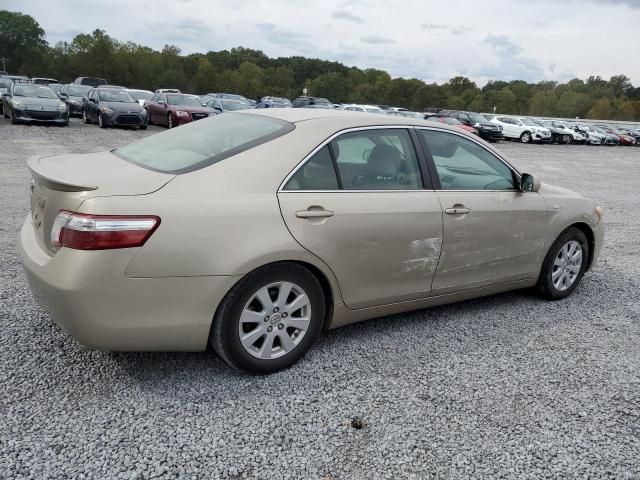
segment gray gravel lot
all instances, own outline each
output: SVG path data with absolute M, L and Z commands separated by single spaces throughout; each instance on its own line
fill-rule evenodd
M 326 333 L 303 361 L 287 371 L 265 377 L 243 376 L 231 371 L 213 354 L 129 354 L 87 351 L 60 330 L 34 302 L 24 279 L 16 245 L 17 232 L 28 211 L 28 156 L 105 150 L 161 130 L 151 126 L 147 132 L 96 128 L 73 120 L 70 128 L 11 125 L 0 118 L 0 479 L 285 478 L 299 479 L 440 478 L 640 478 L 640 192 L 640 148 L 499 144 L 499 148 L 544 180 L 588 194 L 604 206 L 608 231 L 600 263 L 587 275 L 574 295 L 565 301 L 549 303 L 522 291 L 371 321 Z M 362 428 L 352 428 L 353 419 L 361 420 Z

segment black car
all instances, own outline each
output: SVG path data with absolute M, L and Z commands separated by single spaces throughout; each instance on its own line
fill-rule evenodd
M 496 124 L 488 122 L 484 116 L 474 112 L 461 111 L 443 110 L 440 115 L 453 117 L 458 119 L 461 123 L 474 128 L 478 131 L 479 136 L 485 140 L 491 142 L 498 142 L 503 138 L 502 131 L 502 127 Z
M 148 117 L 145 109 L 124 90 L 109 88 L 100 88 L 92 88 L 83 99 L 83 121 L 86 125 L 95 121 L 102 129 L 111 126 L 133 126 L 138 127 L 142 130 L 146 129 L 148 125 Z
M 69 124 L 69 111 L 67 105 L 47 86 L 30 83 L 24 82 L 12 82 L 7 92 L 3 94 L 3 114 L 5 118 L 10 118 L 13 125 L 19 122 L 42 122 L 59 124 L 65 126 Z
M 320 97 L 300 96 L 294 100 L 292 104 L 293 108 L 301 108 L 305 107 L 318 108 L 333 108 L 332 103 L 328 99 Z
M 82 116 L 83 110 L 83 100 L 84 98 L 92 88 L 91 86 L 70 84 L 71 85 L 63 85 L 59 91 L 58 94 L 62 100 L 66 102 L 69 107 L 70 116 Z
M 95 87 L 102 85 L 108 85 L 108 81 L 106 79 L 94 77 L 77 77 L 73 83 L 77 85 L 85 85 Z

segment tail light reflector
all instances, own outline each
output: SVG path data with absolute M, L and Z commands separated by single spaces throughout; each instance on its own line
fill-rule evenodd
M 51 233 L 51 239 L 53 246 L 57 248 L 64 247 L 82 250 L 96 250 L 126 248 L 142 246 L 158 227 L 160 223 L 160 218 L 156 216 L 118 215 L 95 215 L 64 211 L 60 211 L 55 219 Z

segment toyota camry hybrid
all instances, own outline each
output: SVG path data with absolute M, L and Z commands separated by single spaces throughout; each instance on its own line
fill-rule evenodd
M 199 351 L 211 346 L 231 367 L 252 372 L 271 372 L 290 366 L 304 355 L 322 331 L 368 319 L 531 286 L 544 298 L 552 300 L 568 297 L 597 258 L 604 238 L 603 211 L 592 201 L 563 188 L 543 184 L 515 166 L 489 144 L 457 128 L 417 119 L 318 109 L 263 109 L 220 114 L 104 153 L 31 158 L 31 210 L 20 232 L 20 249 L 30 286 L 57 324 L 90 348 L 125 351 Z

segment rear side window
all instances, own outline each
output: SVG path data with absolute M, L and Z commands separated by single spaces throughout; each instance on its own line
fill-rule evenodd
M 113 151 L 116 156 L 135 164 L 158 172 L 178 174 L 194 171 L 208 166 L 291 132 L 295 128 L 293 124 L 277 119 L 248 114 L 226 113 L 211 118 L 195 122 L 151 136 Z
M 324 146 L 309 159 L 294 175 L 285 186 L 285 190 L 338 190 L 339 186 L 331 154 L 328 147 Z

